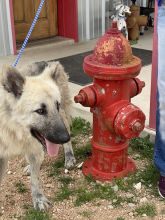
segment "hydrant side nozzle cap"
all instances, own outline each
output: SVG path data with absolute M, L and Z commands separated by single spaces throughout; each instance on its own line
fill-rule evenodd
M 74 99 L 75 103 L 83 103 L 84 99 L 85 98 L 81 95 L 83 94 L 79 94 L 75 96 Z

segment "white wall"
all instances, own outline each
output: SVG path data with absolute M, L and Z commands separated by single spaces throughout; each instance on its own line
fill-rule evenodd
M 105 1 L 107 0 L 78 0 L 78 22 L 79 40 L 82 41 L 87 40 L 99 37 L 100 36 L 105 32 Z
M 11 24 L 10 15 L 9 0 L 0 0 L 0 56 L 4 56 L 8 55 L 13 54 L 13 50 L 12 35 Z

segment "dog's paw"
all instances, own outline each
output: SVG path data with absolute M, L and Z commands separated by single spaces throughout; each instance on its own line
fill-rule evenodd
M 76 163 L 76 159 L 75 159 L 74 155 L 71 155 L 71 154 L 65 158 L 65 167 L 66 169 L 70 169 L 74 167 Z
M 49 209 L 47 208 L 49 208 L 51 204 L 49 200 L 43 195 L 42 194 L 38 194 L 34 196 L 33 199 L 34 208 L 41 211 L 45 211 Z
M 30 176 L 31 172 L 30 165 L 27 165 L 24 169 L 23 171 L 25 175 Z

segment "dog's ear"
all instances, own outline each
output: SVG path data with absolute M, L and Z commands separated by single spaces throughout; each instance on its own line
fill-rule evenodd
M 7 92 L 11 93 L 17 98 L 19 98 L 21 95 L 23 90 L 24 82 L 25 84 L 25 79 L 23 77 L 16 68 L 12 67 L 7 67 L 5 66 L 2 71 L 1 82 L 4 88 Z
M 58 62 L 51 62 L 53 63 L 49 63 L 50 72 L 50 76 L 58 85 L 61 81 L 61 83 L 66 83 L 64 82 L 68 81 L 68 77 L 64 70 L 63 66 Z
M 60 102 L 61 109 L 65 109 L 66 112 L 69 112 L 69 107 L 71 103 L 70 93 L 69 91 L 68 80 L 69 78 L 62 65 L 58 62 L 52 62 L 50 63 L 49 64 L 49 68 L 48 66 L 49 72 L 49 77 L 55 82 L 59 89 L 61 97 L 61 104 Z M 47 72 L 45 69 L 45 73 Z

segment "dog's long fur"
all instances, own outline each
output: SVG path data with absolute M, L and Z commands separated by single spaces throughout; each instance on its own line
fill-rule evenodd
M 69 108 L 71 103 L 68 86 L 68 77 L 60 63 L 56 62 L 51 63 L 42 62 L 38 63 L 35 63 L 19 70 L 12 67 L 4 67 L 0 76 L 0 146 L 0 182 L 6 169 L 7 163 L 10 158 L 17 155 L 24 155 L 30 165 L 31 181 L 32 195 L 34 207 L 43 210 L 49 207 L 49 202 L 43 194 L 39 179 L 39 175 L 40 167 L 44 157 L 43 147 L 36 137 L 32 135 L 35 130 L 43 135 L 49 141 L 59 144 L 63 144 L 65 153 L 65 166 L 68 168 L 74 165 L 75 161 L 71 143 L 69 139 L 69 120 L 70 122 Z

